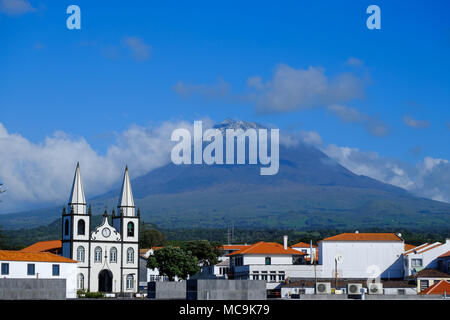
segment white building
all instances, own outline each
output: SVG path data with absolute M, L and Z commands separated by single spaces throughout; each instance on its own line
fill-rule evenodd
M 287 246 L 287 237 L 284 238 L 284 245 L 271 242 L 260 242 L 238 251 L 229 254 L 230 260 L 230 269 L 234 279 L 267 280 L 267 289 L 271 289 L 275 288 L 289 276 L 295 270 L 305 266 L 299 266 L 298 264 L 304 263 L 303 253 L 288 247 Z
M 139 273 L 138 268 L 139 247 L 138 243 L 139 231 L 139 210 L 136 216 L 128 169 L 125 169 L 122 187 L 118 204 L 118 216 L 112 210 L 112 225 L 109 224 L 107 211 L 105 210 L 103 222 L 91 232 L 91 209 L 86 210 L 86 204 L 79 166 L 77 164 L 69 204 L 69 213 L 63 208 L 62 219 L 62 256 L 79 261 L 77 275 L 77 289 L 86 289 L 92 292 L 100 291 L 105 292 L 127 292 L 132 293 L 137 291 Z
M 311 256 L 315 259 L 318 259 L 317 245 L 314 245 L 303 242 L 299 242 L 295 244 L 290 247 L 295 250 L 296 250 L 305 254 L 305 259 L 310 262 Z
M 320 277 L 325 278 L 334 278 L 336 275 L 336 270 L 339 278 L 355 279 L 362 278 L 367 278 L 379 273 L 380 278 L 387 279 L 403 278 L 403 264 L 404 240 L 398 235 L 391 233 L 344 233 L 324 239 L 319 242 L 319 265 L 323 265 Z
M 427 243 L 421 245 L 406 251 L 404 254 L 404 263 L 405 277 L 412 275 L 424 269 L 438 269 L 438 257 L 443 254 L 450 250 L 450 239 L 447 239 L 445 243 L 437 242 L 431 244 Z
M 32 252 L 18 251 L 0 250 L 1 278 L 22 279 L 66 279 L 66 298 L 76 298 L 76 285 L 77 261 L 46 252 Z

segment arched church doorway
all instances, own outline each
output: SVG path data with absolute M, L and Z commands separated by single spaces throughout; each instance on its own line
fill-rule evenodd
M 109 293 L 112 292 L 112 282 L 113 276 L 111 271 L 109 270 L 103 269 L 99 274 L 99 282 L 98 291 L 101 292 L 105 292 Z

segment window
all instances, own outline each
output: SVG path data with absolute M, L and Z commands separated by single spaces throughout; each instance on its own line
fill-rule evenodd
M 134 237 L 134 226 L 133 222 L 128 222 L 127 227 L 127 236 L 130 237 Z
M 422 291 L 428 288 L 429 286 L 429 281 L 427 280 L 420 280 L 420 291 Z
M 114 247 L 113 246 L 110 250 L 110 262 L 113 263 L 117 263 L 117 249 Z
M 128 248 L 127 253 L 127 263 L 134 263 L 134 250 L 132 248 Z
M 266 257 L 265 260 L 265 265 L 271 265 L 271 257 Z
M 267 280 L 268 276 L 266 275 L 261 275 L 261 279 L 263 280 Z
M 60 265 L 58 264 L 53 264 L 52 267 L 52 275 L 55 276 L 59 276 L 60 274 Z
M 94 262 L 101 262 L 102 260 L 102 249 L 100 247 L 96 247 L 94 253 Z
M 270 275 L 270 281 L 271 281 L 275 282 L 276 280 L 276 275 Z
M 64 231 L 65 229 L 64 233 L 67 237 L 69 234 L 69 221 L 67 218 L 65 221 Z
M 259 275 L 255 274 L 253 276 L 252 274 L 252 279 L 255 280 L 259 280 Z
M 77 249 L 77 260 L 80 262 L 84 262 L 85 260 L 85 250 L 83 246 L 79 246 Z
M 2 263 L 1 266 L 1 274 L 4 275 L 8 275 L 9 273 L 9 263 Z
M 127 274 L 126 281 L 126 289 L 129 290 L 134 288 L 134 276 L 130 274 L 128 276 Z
M 78 235 L 85 235 L 85 221 L 82 219 L 78 221 L 78 225 L 77 232 Z
M 35 264 L 27 264 L 27 275 L 35 275 Z
M 84 275 L 80 273 L 79 275 L 78 273 L 77 280 L 77 289 L 82 289 L 80 290 L 84 289 Z
M 411 266 L 414 267 L 422 267 L 422 259 L 411 259 Z
M 279 281 L 284 281 L 285 279 L 285 275 L 283 274 L 284 275 L 280 274 L 279 277 Z

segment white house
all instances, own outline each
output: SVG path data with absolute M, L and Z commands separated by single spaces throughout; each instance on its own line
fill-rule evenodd
M 322 268 L 320 277 L 325 278 L 333 278 L 337 275 L 340 278 L 354 279 L 365 278 L 379 274 L 381 278 L 388 279 L 403 278 L 403 263 L 404 241 L 399 235 L 392 233 L 344 233 L 324 239 L 319 242 L 319 264 Z
M 230 268 L 233 279 L 267 280 L 267 289 L 274 289 L 289 276 L 291 272 L 296 270 L 300 263 L 304 263 L 304 254 L 287 246 L 287 237 L 285 237 L 283 245 L 271 242 L 260 242 L 238 251 L 229 254 L 230 260 Z
M 32 252 L 18 251 L 0 250 L 1 278 L 22 279 L 33 279 L 37 278 L 42 279 L 66 279 L 66 298 L 76 298 L 77 285 L 76 281 L 77 267 L 77 261 L 46 252 Z
M 438 257 L 450 250 L 450 239 L 446 239 L 446 243 L 436 242 L 431 244 L 427 243 L 421 245 L 404 252 L 404 263 L 405 277 L 412 275 L 424 269 L 438 269 Z
M 291 248 L 305 254 L 305 259 L 309 262 L 311 258 L 311 254 L 312 252 L 312 256 L 317 260 L 318 258 L 317 245 L 314 245 L 303 242 L 299 242 L 291 246 Z

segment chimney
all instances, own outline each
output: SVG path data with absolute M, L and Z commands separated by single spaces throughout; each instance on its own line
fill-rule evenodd
M 283 237 L 283 242 L 284 250 L 287 250 L 288 242 L 288 237 L 289 236 L 285 235 Z

